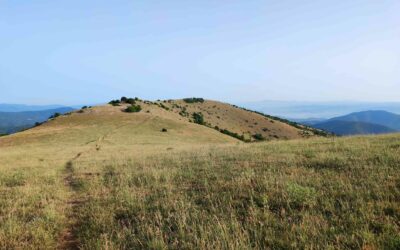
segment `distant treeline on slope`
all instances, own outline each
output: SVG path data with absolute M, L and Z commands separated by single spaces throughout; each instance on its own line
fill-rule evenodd
M 53 109 L 47 110 L 35 111 L 13 112 L 0 112 L 0 134 L 9 134 L 13 133 L 32 127 L 37 123 L 45 122 L 48 118 L 56 113 L 64 114 L 73 110 L 72 108 L 68 107 L 64 107 L 62 108 Z

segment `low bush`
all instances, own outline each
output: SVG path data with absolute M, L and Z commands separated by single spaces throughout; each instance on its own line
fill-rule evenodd
M 203 125 L 205 124 L 203 114 L 200 112 L 195 112 L 192 114 L 193 120 L 194 122 L 198 124 Z
M 162 128 L 161 132 L 167 132 L 168 130 L 166 128 Z
M 264 141 L 265 139 L 261 134 L 257 133 L 258 134 L 254 134 L 252 137 L 256 140 L 260 141 Z
M 125 109 L 125 112 L 131 113 L 140 112 L 142 109 L 140 105 L 132 105 L 128 107 Z

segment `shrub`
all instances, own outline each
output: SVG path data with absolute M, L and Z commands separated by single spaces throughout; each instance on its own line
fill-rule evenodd
M 121 97 L 120 101 L 123 102 L 127 102 L 128 98 L 126 97 Z
M 50 115 L 49 119 L 53 119 L 57 117 L 61 116 L 61 114 L 57 112 L 55 113 L 51 116 Z
M 125 109 L 125 112 L 132 113 L 136 112 L 140 112 L 142 108 L 141 107 L 140 105 L 132 105 L 128 107 Z
M 240 140 L 245 141 L 245 139 L 243 135 L 240 135 L 234 132 L 232 132 L 226 129 L 220 129 L 219 131 L 222 133 L 230 136 Z
M 87 109 L 89 107 L 86 106 L 84 106 L 80 109 Z
M 168 130 L 166 128 L 162 128 L 161 132 L 167 132 Z
M 136 102 L 134 98 L 128 98 L 125 102 L 132 105 L 136 104 Z
M 198 124 L 203 125 L 205 124 L 203 114 L 200 112 L 196 112 L 192 114 L 193 120 L 194 122 Z
M 187 103 L 203 103 L 204 101 L 204 99 L 202 98 L 198 98 L 192 97 L 194 98 L 184 98 L 183 101 Z
M 120 104 L 120 100 L 113 100 L 109 102 L 110 105 L 115 106 L 119 106 Z
M 261 134 L 257 133 L 258 134 L 254 134 L 252 137 L 256 140 L 261 141 L 265 140 L 265 139 Z

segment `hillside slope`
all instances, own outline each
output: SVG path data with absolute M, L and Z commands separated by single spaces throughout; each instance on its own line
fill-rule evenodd
M 332 120 L 326 122 L 320 123 L 313 125 L 314 127 L 328 131 L 333 133 L 337 135 L 356 135 L 377 134 L 393 133 L 397 132 L 396 130 L 377 124 L 368 123 L 364 122 L 342 121 L 338 120 Z
M 115 107 L 110 105 L 94 107 L 78 111 L 52 119 L 41 125 L 23 132 L 1 138 L 0 146 L 11 145 L 15 145 L 24 142 L 26 145 L 30 143 L 48 145 L 61 143 L 65 145 L 76 146 L 84 145 L 100 141 L 104 144 L 113 145 L 156 145 L 180 143 L 219 143 L 234 142 L 238 141 L 235 139 L 203 126 L 188 122 L 179 116 L 162 109 L 157 106 L 141 103 L 143 110 L 138 113 L 127 113 L 123 111 L 128 105 L 123 105 Z M 167 129 L 167 132 L 162 132 L 163 127 Z
M 201 114 L 203 116 L 205 125 L 230 134 L 235 134 L 242 137 L 245 140 L 253 140 L 258 138 L 262 138 L 267 140 L 276 139 L 294 139 L 314 136 L 316 131 L 310 129 L 304 126 L 300 126 L 296 127 L 291 124 L 285 123 L 276 118 L 263 115 L 258 113 L 243 109 L 233 105 L 209 100 L 203 100 L 200 98 L 197 102 L 195 98 L 187 98 L 189 99 L 161 101 L 155 103 L 189 120 L 193 120 L 193 113 Z

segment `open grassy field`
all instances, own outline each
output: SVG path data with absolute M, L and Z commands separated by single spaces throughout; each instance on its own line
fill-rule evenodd
M 174 119 L 164 110 L 155 109 L 134 114 L 123 113 L 113 107 L 103 107 L 61 117 L 28 131 L 0 138 L 0 249 L 255 249 L 400 249 L 400 135 L 373 136 L 346 138 L 317 138 L 253 143 L 247 144 L 209 128 L 188 122 L 178 116 Z M 161 132 L 161 128 L 168 128 L 168 132 Z

